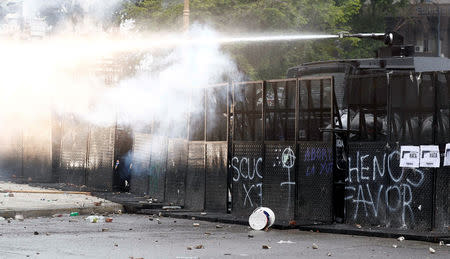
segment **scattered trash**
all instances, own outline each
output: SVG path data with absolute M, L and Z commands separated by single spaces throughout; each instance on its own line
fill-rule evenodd
M 218 228 L 223 228 L 223 225 L 216 225 L 216 228 L 220 229 Z
M 206 232 L 203 234 L 208 236 L 212 234 L 209 232 Z
M 250 216 L 249 219 L 249 224 L 252 229 L 257 230 L 261 230 L 265 228 L 267 229 L 272 226 L 275 221 L 275 216 L 274 212 L 270 209 L 266 207 L 258 207 L 260 208 L 256 208 Z
M 22 214 L 18 214 L 16 215 L 15 216 L 15 220 L 22 221 L 24 220 L 24 216 Z
M 122 214 L 122 210 L 118 210 L 117 212 L 119 215 Z
M 149 219 L 151 221 L 155 220 L 150 216 Z
M 207 212 L 201 212 L 201 215 L 207 215 Z
M 328 251 L 327 256 L 331 257 L 331 255 L 332 255 L 330 251 L 329 253 Z
M 108 217 L 108 218 L 105 219 L 105 222 L 110 223 L 114 220 L 113 219 Z
M 397 248 L 398 246 L 395 244 L 392 245 L 393 248 Z
M 285 240 L 281 240 L 276 243 L 281 244 L 291 244 L 296 243 L 289 240 L 285 241 L 283 241 Z
M 402 236 L 398 237 L 397 240 L 401 242 L 405 240 L 406 239 Z
M 14 197 L 14 194 L 12 193 L 6 193 L 5 192 L 4 197 Z
M 71 212 L 69 216 L 79 216 L 79 212 Z
M 0 217 L 0 221 L 5 221 L 6 219 L 4 217 Z
M 198 223 L 193 223 L 194 228 L 195 227 L 199 227 L 201 225 Z
M 97 206 L 101 206 L 102 202 L 103 201 L 98 201 L 100 202 L 94 202 L 94 205 Z
M 254 236 L 255 235 L 248 234 L 248 238 L 253 238 Z
M 444 241 L 440 241 L 439 244 L 439 246 L 444 246 Z
M 435 249 L 434 249 L 431 247 L 429 247 L 429 252 L 433 254 L 436 252 Z
M 34 230 L 34 235 L 39 235 L 39 232 L 35 231 Z
M 187 247 L 187 250 L 192 250 L 192 247 L 188 246 L 190 247 Z
M 156 220 L 158 224 L 161 224 L 160 220 L 157 218 Z
M 199 245 L 195 246 L 195 249 L 204 249 L 204 246 L 202 245 Z
M 450 243 L 449 243 L 445 245 L 448 247 L 450 247 Z
M 231 253 L 226 253 L 223 255 L 230 256 L 231 256 Z
M 48 236 L 51 234 L 48 232 L 45 233 L 47 237 Z
M 52 217 L 62 217 L 64 215 L 60 214 L 56 214 L 52 215 Z
M 196 220 L 196 218 L 194 217 L 190 218 L 193 220 Z
M 354 225 L 359 229 L 361 229 L 363 227 L 359 224 Z
M 181 209 L 181 207 L 179 206 L 164 206 L 161 208 L 165 210 L 174 209 Z
M 296 221 L 294 220 L 290 220 L 289 223 L 290 226 L 294 226 L 297 225 Z
M 96 223 L 105 222 L 105 218 L 102 216 L 97 216 L 93 215 L 92 216 L 88 216 L 88 217 L 84 219 L 88 221 L 91 223 Z
M 312 246 L 313 249 L 318 249 L 319 248 L 317 244 L 313 243 Z
M 102 228 L 102 232 L 106 232 L 110 230 L 107 228 Z
M 78 220 L 70 219 L 69 218 L 69 222 L 78 222 Z
M 118 244 L 116 243 L 113 244 L 115 245 L 113 246 L 118 247 Z
M 267 245 L 262 245 L 262 249 L 270 249 L 271 247 Z

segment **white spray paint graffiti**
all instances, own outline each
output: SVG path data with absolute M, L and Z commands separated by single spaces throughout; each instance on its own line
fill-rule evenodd
M 231 161 L 231 166 L 233 169 L 233 182 L 239 182 L 242 178 L 253 182 L 246 184 L 247 183 L 242 183 L 243 188 L 245 195 L 243 203 L 244 207 L 248 206 L 253 207 L 262 205 L 262 181 L 261 183 L 263 177 L 261 172 L 263 159 L 261 157 L 255 158 L 243 157 L 239 159 L 238 157 L 233 157 Z M 259 199 L 259 203 L 254 203 L 251 197 L 252 192 L 256 192 Z
M 375 155 L 362 154 L 358 151 L 356 157 L 349 157 L 349 163 L 348 176 L 345 180 L 347 184 L 345 200 L 349 200 L 355 204 L 353 212 L 349 211 L 349 213 L 353 213 L 353 219 L 356 220 L 358 216 L 379 218 L 380 207 L 384 206 L 389 213 L 400 212 L 401 218 L 399 219 L 403 227 L 407 227 L 407 222 L 414 225 L 414 212 L 412 204 L 414 198 L 412 190 L 421 186 L 425 180 L 425 176 L 422 170 L 414 168 L 399 168 L 399 158 L 400 152 L 394 151 L 389 154 L 383 154 L 382 161 Z M 370 187 L 370 183 L 374 183 L 379 178 L 384 178 L 385 174 L 393 184 L 386 186 L 379 184 L 377 189 L 374 194 Z M 406 174 L 409 169 L 414 174 Z M 359 213 L 361 206 L 362 204 L 363 213 Z M 408 216 L 411 221 L 406 221 Z M 421 205 L 417 208 L 421 211 Z M 395 172 L 400 172 L 399 176 Z
M 254 158 L 246 157 L 236 157 L 236 156 L 231 159 L 231 167 L 233 170 L 233 182 L 242 182 L 242 186 L 244 193 L 243 206 L 246 207 L 262 206 L 262 181 L 263 177 L 262 170 L 263 158 L 261 157 Z M 291 170 L 294 166 L 296 157 L 294 152 L 289 146 L 282 151 L 282 149 L 275 149 L 275 152 L 281 152 L 281 161 L 279 161 L 279 157 L 277 157 L 278 162 L 273 164 L 274 167 L 282 165 L 280 167 L 287 169 L 287 181 L 280 182 L 280 187 L 288 185 L 288 208 L 290 205 L 291 201 L 291 186 L 296 184 L 291 179 Z M 252 198 L 252 193 L 255 193 L 260 201 L 256 202 Z

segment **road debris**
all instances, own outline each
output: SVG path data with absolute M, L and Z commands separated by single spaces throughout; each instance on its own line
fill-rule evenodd
M 431 247 L 429 247 L 429 252 L 433 254 L 436 252 L 435 249 L 434 249 Z
M 110 230 L 107 228 L 102 228 L 102 232 L 106 232 Z
M 202 212 L 199 214 L 203 215 L 207 215 L 207 212 Z
M 327 256 L 331 257 L 332 255 L 330 251 L 329 253 L 328 251 Z
M 363 227 L 359 224 L 354 225 L 359 229 L 361 229 Z
M 187 247 L 187 250 L 192 250 L 192 247 L 188 246 L 190 247 Z
M 179 206 L 163 206 L 162 209 L 165 210 L 174 210 L 181 209 L 181 207 Z
M 319 247 L 317 244 L 313 243 L 312 245 L 312 249 L 318 249 Z
M 6 219 L 4 217 L 0 217 L 0 221 L 5 221 Z
M 398 237 L 397 240 L 401 242 L 405 240 L 406 239 L 402 236 Z
M 271 247 L 267 245 L 262 245 L 262 249 L 270 249 Z
M 248 238 L 254 238 L 254 235 L 250 234 L 248 234 Z
M 89 216 L 84 219 L 88 221 L 91 223 L 100 223 L 105 222 L 105 218 L 103 216 L 99 216 L 94 215 L 90 216 Z
M 39 232 L 35 231 L 34 230 L 34 235 L 39 235 Z
M 193 223 L 194 228 L 195 227 L 199 227 L 201 225 L 198 223 Z
M 393 248 L 397 248 L 398 246 L 395 244 L 392 245 Z
M 204 246 L 202 245 L 199 245 L 195 246 L 195 249 L 204 249 Z
M 439 244 L 439 246 L 444 246 L 444 241 L 440 241 Z
M 223 225 L 216 225 L 216 228 L 220 229 L 218 228 L 223 228 Z
M 101 206 L 102 202 L 103 201 L 98 201 L 100 202 L 94 202 L 94 205 L 97 206 Z
M 71 212 L 69 216 L 79 216 L 79 212 Z
M 22 221 L 24 220 L 24 216 L 22 214 L 18 214 L 16 215 L 15 216 L 15 220 Z
M 113 219 L 109 217 L 105 219 L 105 222 L 110 223 L 114 220 Z
M 285 241 L 283 240 L 281 240 L 276 243 L 281 244 L 292 244 L 296 242 L 294 242 L 289 240 Z

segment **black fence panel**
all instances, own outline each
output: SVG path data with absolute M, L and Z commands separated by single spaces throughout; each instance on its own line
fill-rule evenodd
M 371 225 L 375 226 L 380 225 L 384 226 L 388 225 L 386 199 L 389 195 L 390 191 L 390 183 L 387 170 L 387 165 L 389 158 L 389 152 L 386 148 L 386 143 L 353 143 L 349 144 L 348 164 L 348 171 L 345 179 L 346 185 L 345 190 L 346 210 L 346 219 L 348 223 L 352 224 Z
M 87 123 L 76 119 L 75 117 L 70 115 L 64 117 L 62 126 L 63 132 L 61 139 L 61 149 L 60 166 L 58 172 L 59 182 L 64 183 L 68 183 L 78 185 L 86 185 L 86 166 L 89 131 L 89 127 Z
M 151 155 L 150 157 L 149 188 L 148 193 L 150 197 L 159 201 L 164 201 L 165 188 L 166 174 L 167 158 L 168 138 L 154 135 L 152 137 Z
M 166 179 L 165 202 L 175 205 L 184 206 L 185 198 L 185 179 L 187 166 L 188 146 L 188 141 L 181 139 L 168 139 L 168 146 L 167 169 Z
M 237 143 L 233 145 L 233 154 L 230 163 L 230 167 L 232 178 L 232 214 L 241 218 L 247 218 L 252 212 L 256 208 L 262 205 L 263 197 L 263 193 L 262 189 L 263 185 L 263 145 L 256 143 Z
M 112 191 L 113 183 L 113 176 L 115 137 L 115 127 L 103 127 L 93 126 L 90 130 L 87 175 L 87 186 L 95 189 L 108 191 Z
M 44 122 L 39 125 L 34 125 L 34 128 L 25 129 L 23 132 L 23 179 L 28 182 L 51 182 L 53 177 L 52 176 L 52 129 L 51 120 L 49 120 Z
M 207 142 L 206 162 L 205 197 L 205 210 L 211 211 L 226 212 L 227 210 L 227 159 L 228 147 L 227 142 Z
M 22 141 L 22 135 L 20 134 L 8 135 L 10 134 L 2 134 L 0 137 L 0 180 L 8 180 L 21 179 L 23 174 L 22 165 L 23 152 Z
M 441 164 L 441 168 L 437 169 L 435 195 L 436 199 L 435 216 L 435 224 L 434 228 L 439 231 L 449 232 L 450 222 L 450 167 L 443 167 Z M 443 164 L 443 161 L 440 162 Z
M 297 186 L 298 190 L 297 207 L 297 223 L 302 224 L 307 224 L 311 222 L 332 222 L 332 205 L 333 183 L 333 167 L 332 144 L 324 142 L 301 142 L 297 145 L 299 150 L 297 159 L 298 169 L 298 182 Z
M 295 202 L 295 190 L 296 186 L 295 177 L 295 162 L 296 158 L 295 153 L 295 144 L 282 143 L 278 144 L 265 144 L 265 157 L 263 173 L 264 177 L 262 180 L 263 206 L 271 208 L 274 212 L 276 216 L 276 224 L 288 225 L 290 220 L 294 220 Z
M 132 193 L 144 195 L 148 194 L 149 180 L 150 162 L 151 144 L 151 135 L 147 133 L 134 133 L 133 150 L 133 164 L 131 172 L 130 190 Z
M 187 165 L 188 165 L 186 177 L 186 191 L 185 208 L 192 210 L 204 210 L 205 192 L 205 143 L 191 142 L 190 141 L 189 146 Z
M 433 169 L 421 168 L 399 168 L 400 157 L 399 147 L 395 147 L 395 144 L 391 144 L 392 148 L 387 148 L 385 143 L 351 143 L 349 147 L 349 168 L 346 180 L 346 211 L 347 223 L 366 225 L 380 225 L 386 227 L 421 230 L 431 230 L 433 204 Z

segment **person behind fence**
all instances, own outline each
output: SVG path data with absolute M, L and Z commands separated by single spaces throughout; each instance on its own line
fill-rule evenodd
M 120 159 L 117 159 L 114 168 L 115 173 L 118 174 L 121 180 L 121 186 L 120 186 L 122 190 L 128 192 L 130 189 L 130 183 L 132 164 L 128 156 L 124 156 Z

